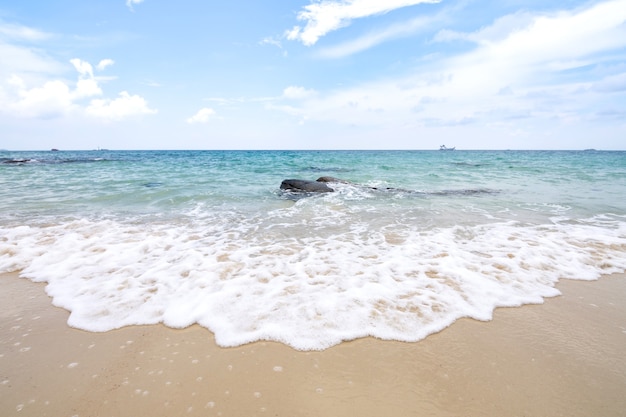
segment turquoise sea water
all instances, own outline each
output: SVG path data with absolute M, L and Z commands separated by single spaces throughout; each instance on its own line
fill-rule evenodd
M 213 331 L 220 346 L 233 346 L 257 340 L 276 340 L 300 349 L 323 349 L 346 340 L 367 336 L 416 342 L 465 316 L 488 321 L 495 307 L 536 303 L 559 293 L 553 288 L 558 279 L 596 279 L 603 274 L 626 271 L 626 152 L 566 151 L 62 151 L 58 152 L 0 152 L 0 272 L 17 271 L 25 278 L 48 283 L 46 290 L 55 304 L 71 311 L 69 325 L 92 331 L 104 331 L 127 325 L 160 323 L 177 328 L 197 323 Z M 337 177 L 350 183 L 331 183 L 334 193 L 307 195 L 282 191 L 279 187 L 284 178 L 315 180 L 321 176 Z

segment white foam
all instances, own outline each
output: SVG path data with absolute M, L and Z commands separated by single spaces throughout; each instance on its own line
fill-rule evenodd
M 0 248 L 0 272 L 21 270 L 21 276 L 48 283 L 46 290 L 55 304 L 70 311 L 69 325 L 97 333 L 129 325 L 161 323 L 178 329 L 197 323 L 213 331 L 220 346 L 235 346 L 258 340 L 275 340 L 303 350 L 323 349 L 343 341 L 366 336 L 414 342 L 442 329 L 461 317 L 490 320 L 495 307 L 539 303 L 546 297 L 559 295 L 554 286 L 559 279 L 596 279 L 602 274 L 626 270 L 626 221 L 611 216 L 581 221 L 555 220 L 552 224 L 528 226 L 513 222 L 433 227 L 406 225 L 361 206 L 347 205 L 335 196 L 300 200 L 291 207 L 248 218 L 237 214 L 202 214 L 187 222 L 130 224 L 109 220 L 97 221 L 77 220 L 49 226 L 2 228 Z

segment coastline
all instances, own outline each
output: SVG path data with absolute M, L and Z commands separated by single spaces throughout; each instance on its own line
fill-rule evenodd
M 347 342 L 321 352 L 300 352 L 279 343 L 259 342 L 235 348 L 219 348 L 208 330 L 196 325 L 179 331 L 159 325 L 128 327 L 104 333 L 91 333 L 67 327 L 67 311 L 53 306 L 42 285 L 11 274 L 0 275 L 2 309 L 0 324 L 0 416 L 129 416 L 138 414 L 156 416 L 189 415 L 358 416 L 558 416 L 621 416 L 626 408 L 626 359 L 622 350 L 626 343 L 626 274 L 614 274 L 595 281 L 563 280 L 556 286 L 563 294 L 538 305 L 497 309 L 489 323 L 462 318 L 448 328 L 417 343 L 392 342 L 368 338 Z

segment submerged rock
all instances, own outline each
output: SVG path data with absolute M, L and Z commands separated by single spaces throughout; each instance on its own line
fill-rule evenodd
M 333 177 L 329 176 L 321 176 L 323 177 L 319 177 L 316 181 L 318 182 L 327 183 L 335 183 L 350 184 L 350 182 L 348 181 Z

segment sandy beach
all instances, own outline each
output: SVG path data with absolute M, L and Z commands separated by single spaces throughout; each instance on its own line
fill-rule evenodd
M 545 304 L 495 310 L 493 321 L 485 322 L 464 319 L 416 344 L 366 339 L 344 343 L 321 352 L 301 352 L 277 343 L 256 343 L 236 348 L 219 348 L 210 332 L 198 326 L 177 330 L 159 326 L 130 327 L 104 333 L 90 333 L 66 326 L 67 312 L 53 306 L 43 286 L 11 274 L 0 275 L 2 309 L 0 313 L 0 416 L 15 416 L 263 416 L 623 416 L 626 409 L 626 302 L 626 274 L 606 276 L 595 282 L 562 281 L 558 287 L 564 295 L 546 300 Z

